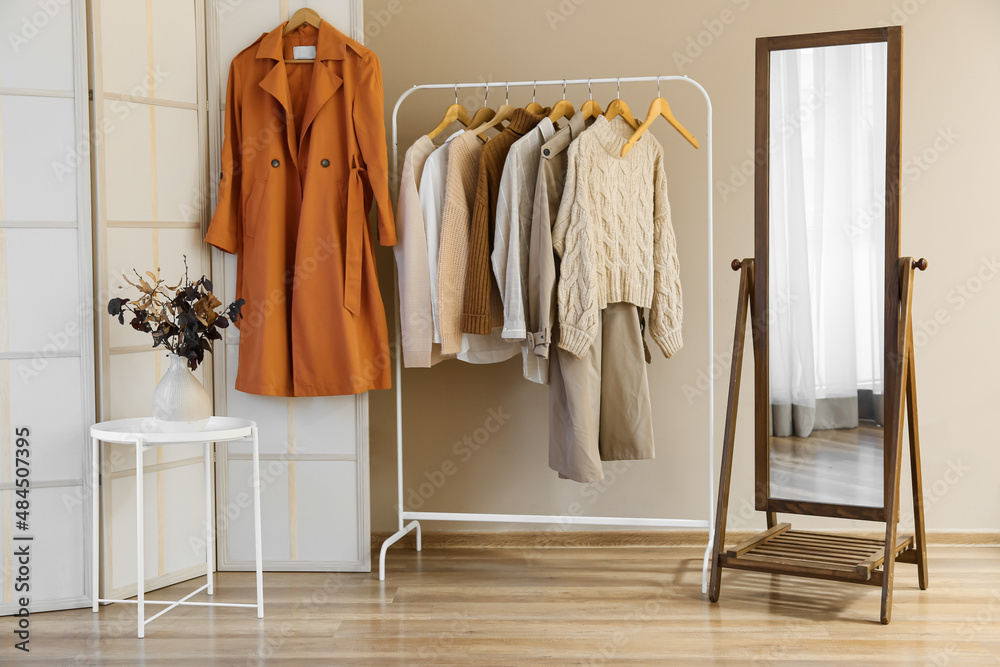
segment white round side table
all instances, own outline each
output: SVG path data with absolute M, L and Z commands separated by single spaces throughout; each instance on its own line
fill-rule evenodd
M 99 529 L 99 500 L 95 494 L 93 505 L 93 611 L 98 612 L 98 603 L 134 603 L 138 605 L 138 638 L 144 637 L 144 626 L 178 605 L 239 607 L 257 608 L 257 618 L 263 618 L 262 554 L 258 437 L 257 426 L 252 420 L 213 416 L 202 430 L 174 432 L 164 431 L 161 423 L 151 417 L 116 420 L 98 423 L 89 428 L 93 446 L 92 451 L 93 489 L 99 489 L 99 451 L 101 442 L 134 445 L 136 470 L 136 537 L 137 599 L 98 599 Z M 143 452 L 151 447 L 203 443 L 205 462 L 207 583 L 178 601 L 146 600 L 144 592 L 143 517 Z M 256 565 L 256 604 L 242 603 L 191 602 L 190 598 L 204 590 L 210 595 L 214 594 L 212 563 L 213 537 L 213 503 L 211 489 L 211 443 L 247 439 L 252 439 L 252 471 Z M 146 620 L 144 604 L 169 605 Z

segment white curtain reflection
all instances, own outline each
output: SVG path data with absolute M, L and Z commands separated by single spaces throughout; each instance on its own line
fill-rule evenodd
M 773 435 L 807 436 L 814 429 L 857 427 L 859 418 L 882 422 L 882 404 L 885 131 L 886 107 L 886 44 L 864 44 L 772 52 L 770 71 L 770 232 L 769 293 L 770 377 Z

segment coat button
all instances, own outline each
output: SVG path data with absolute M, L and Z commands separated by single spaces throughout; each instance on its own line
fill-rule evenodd
M 271 166 L 277 168 L 280 164 L 279 160 L 275 159 L 274 158 L 271 162 Z
M 543 152 L 545 156 L 549 156 L 550 154 L 550 149 L 544 149 Z
M 329 160 L 324 158 L 324 159 L 321 160 L 321 166 L 325 168 L 329 166 L 330 162 Z

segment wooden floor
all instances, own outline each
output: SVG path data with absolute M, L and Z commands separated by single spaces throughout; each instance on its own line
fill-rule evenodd
M 861 422 L 861 426 L 850 429 L 830 429 L 813 431 L 808 437 L 770 437 L 770 473 L 772 497 L 803 501 L 822 502 L 867 506 L 883 506 L 883 444 L 884 430 L 870 422 Z
M 726 570 L 719 604 L 710 604 L 700 591 L 702 547 L 564 548 L 432 548 L 419 554 L 407 548 L 392 548 L 386 582 L 371 574 L 265 573 L 265 619 L 258 621 L 250 609 L 181 607 L 148 625 L 145 640 L 135 638 L 135 605 L 106 605 L 96 616 L 89 609 L 31 615 L 31 653 L 16 655 L 16 664 L 228 665 L 435 664 L 638 664 L 983 665 L 1000 663 L 1000 547 L 930 547 L 930 590 L 919 592 L 913 566 L 897 565 L 893 622 L 886 627 L 878 623 L 878 588 Z M 219 573 L 215 598 L 219 601 L 252 601 L 254 588 L 253 573 Z M 0 663 L 15 664 L 10 618 L 0 618 L 4 638 Z M 202 578 L 164 589 L 155 596 L 172 600 L 204 583 Z

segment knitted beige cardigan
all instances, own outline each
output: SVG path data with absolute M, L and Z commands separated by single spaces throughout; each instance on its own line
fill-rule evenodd
M 625 302 L 650 309 L 650 334 L 668 359 L 682 347 L 682 298 L 676 240 L 671 221 L 661 145 L 647 132 L 622 159 L 621 150 L 633 131 L 620 116 L 609 122 L 600 116 L 591 127 L 569 146 L 565 189 L 553 231 L 553 247 L 561 259 L 558 293 L 560 347 L 581 358 L 595 339 L 602 309 L 611 303 Z
M 461 323 L 465 281 L 468 263 L 471 213 L 477 186 L 479 160 L 484 141 L 470 133 L 465 133 L 452 140 L 449 154 L 441 228 L 438 270 L 438 316 L 442 354 L 457 354 L 461 348 L 462 336 Z

